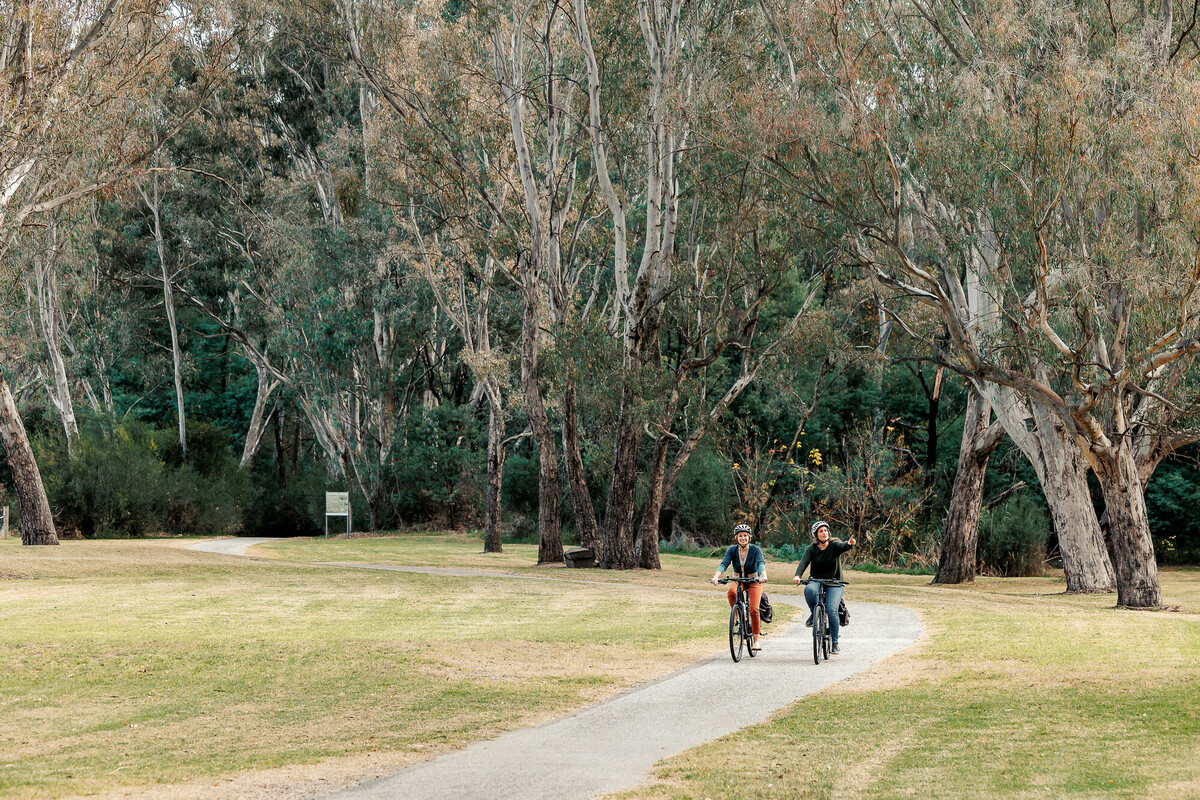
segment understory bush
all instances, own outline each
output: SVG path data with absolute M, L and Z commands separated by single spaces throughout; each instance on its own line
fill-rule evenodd
M 1030 495 L 1022 494 L 1010 498 L 1001 504 L 982 513 L 979 526 L 978 556 L 983 574 L 1010 577 L 1038 576 L 1043 574 L 1050 528 L 1050 522 L 1047 510 Z
M 74 458 L 69 457 L 62 435 L 42 435 L 33 441 L 50 505 L 65 536 L 74 533 L 87 537 L 136 537 L 158 532 L 229 534 L 241 532 L 242 508 L 249 482 L 238 472 L 225 435 L 216 427 L 200 423 L 189 427 L 189 435 L 197 446 L 185 464 L 173 430 L 159 430 L 138 420 L 87 420 L 81 425 Z
M 1200 564 L 1200 518 L 1195 511 L 1200 505 L 1200 483 L 1196 482 L 1195 464 L 1166 462 L 1159 466 L 1146 488 L 1146 502 L 1156 555 L 1161 564 Z
M 384 482 L 391 519 L 386 516 L 379 521 L 382 527 L 404 524 L 432 522 L 452 528 L 482 525 L 484 483 L 486 474 L 486 424 L 477 419 L 469 406 L 456 407 L 447 404 L 428 409 L 419 409 L 411 413 L 397 432 Z

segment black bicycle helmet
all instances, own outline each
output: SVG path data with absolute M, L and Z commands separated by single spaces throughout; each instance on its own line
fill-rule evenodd
M 810 534 L 813 539 L 816 539 L 818 530 L 822 527 L 829 528 L 829 524 L 823 520 L 817 520 L 812 525 L 810 529 Z

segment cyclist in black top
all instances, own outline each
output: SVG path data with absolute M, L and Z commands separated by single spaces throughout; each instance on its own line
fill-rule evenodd
M 799 585 L 802 581 L 802 574 L 807 567 L 812 578 L 842 581 L 841 555 L 852 548 L 857 543 L 853 535 L 846 542 L 831 538 L 828 522 L 817 520 L 810 529 L 814 540 L 802 555 L 793 579 L 794 584 Z M 838 610 L 844 591 L 843 586 L 828 586 L 825 593 L 832 643 L 832 654 L 839 654 L 838 640 L 840 624 Z M 812 611 L 817 602 L 818 588 L 816 584 L 809 583 L 805 586 L 804 595 L 811 613 L 805 625 L 812 626 Z

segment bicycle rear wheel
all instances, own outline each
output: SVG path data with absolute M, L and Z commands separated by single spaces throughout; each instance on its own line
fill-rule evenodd
M 735 604 L 731 610 L 729 625 L 729 645 L 732 658 L 734 662 L 739 662 L 742 657 L 744 645 L 743 627 L 746 623 L 742 618 L 741 609 L 739 605 Z
M 820 665 L 821 655 L 821 645 L 825 623 L 825 609 L 820 605 L 816 605 L 813 610 L 813 650 L 814 664 Z

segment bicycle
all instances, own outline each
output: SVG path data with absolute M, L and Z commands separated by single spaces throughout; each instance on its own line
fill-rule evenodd
M 829 627 L 828 613 L 826 607 L 826 593 L 829 587 L 848 585 L 845 581 L 809 578 L 805 583 L 814 583 L 818 585 L 817 601 L 813 609 L 813 650 L 814 664 L 820 665 L 822 657 L 828 660 L 832 646 L 832 639 Z
M 730 612 L 729 629 L 729 645 L 732 658 L 735 663 L 741 660 L 745 648 L 753 659 L 758 653 L 753 646 L 753 635 L 747 588 L 749 584 L 761 582 L 755 578 L 744 578 L 732 577 L 720 579 L 717 583 L 724 584 L 733 581 L 738 584 L 735 602 Z

